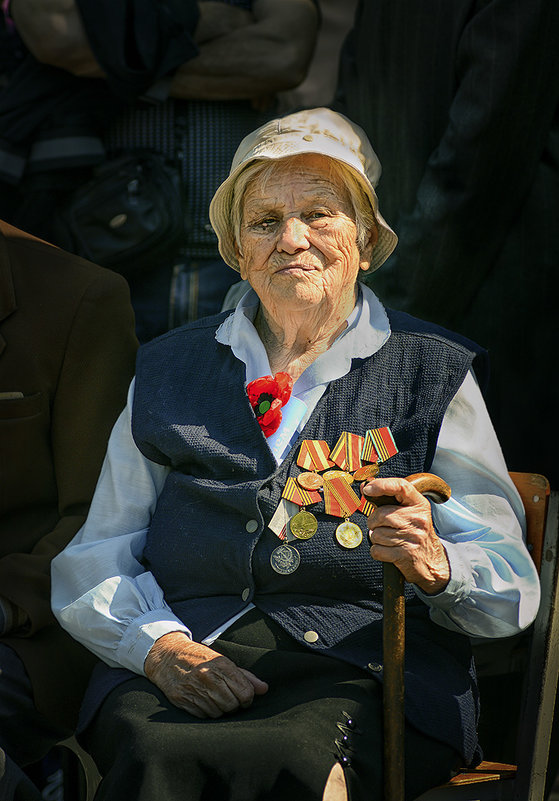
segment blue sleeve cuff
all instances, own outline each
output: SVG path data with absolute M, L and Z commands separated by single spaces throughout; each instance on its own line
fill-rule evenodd
M 117 649 L 117 660 L 122 666 L 144 676 L 144 663 L 149 651 L 157 639 L 171 632 L 182 631 L 192 640 L 192 635 L 190 631 L 179 619 L 174 616 L 170 610 L 162 609 L 158 610 L 151 610 L 138 618 L 128 625 Z
M 471 572 L 471 567 L 459 556 L 459 547 L 452 543 L 445 541 L 443 543 L 449 563 L 450 571 L 450 579 L 445 589 L 433 595 L 426 594 L 418 587 L 413 585 L 417 596 L 433 609 L 447 610 L 454 607 L 469 596 L 474 586 L 474 579 Z

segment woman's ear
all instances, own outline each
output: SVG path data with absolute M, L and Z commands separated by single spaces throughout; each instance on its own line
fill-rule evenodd
M 370 230 L 369 237 L 365 246 L 361 251 L 360 256 L 360 269 L 365 271 L 369 269 L 373 250 L 377 243 L 378 239 L 378 229 L 375 223 Z

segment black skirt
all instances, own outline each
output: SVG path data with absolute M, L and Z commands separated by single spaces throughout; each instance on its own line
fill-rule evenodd
M 103 778 L 95 801 L 293 801 L 320 801 L 331 767 L 338 760 L 343 766 L 352 801 L 383 797 L 382 738 L 382 684 L 360 669 L 302 647 L 274 623 L 254 609 L 221 636 L 211 647 L 269 684 L 268 693 L 255 698 L 251 707 L 217 719 L 198 719 L 172 705 L 158 688 L 144 677 L 132 678 L 113 689 L 80 739 L 93 757 Z M 406 794 L 411 800 L 428 788 L 447 780 L 459 762 L 459 756 L 447 744 L 435 741 L 408 725 L 406 731 Z

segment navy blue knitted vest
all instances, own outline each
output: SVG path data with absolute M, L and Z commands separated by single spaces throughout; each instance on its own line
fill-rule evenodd
M 345 551 L 333 536 L 339 520 L 325 514 L 323 502 L 311 507 L 319 522 L 316 536 L 297 545 L 302 563 L 292 575 L 278 575 L 270 566 L 270 554 L 280 541 L 267 526 L 279 502 L 287 477 L 300 473 L 295 461 L 302 438 L 323 439 L 333 446 L 343 430 L 363 435 L 367 429 L 389 425 L 400 452 L 381 466 L 381 475 L 403 476 L 430 468 L 443 415 L 476 355 L 473 344 L 401 313 L 390 313 L 392 334 L 378 353 L 364 360 L 354 360 L 349 374 L 330 384 L 289 455 L 278 469 L 248 401 L 244 387 L 244 368 L 229 348 L 215 341 L 216 328 L 226 315 L 205 319 L 167 334 L 143 347 L 139 353 L 133 414 L 133 432 L 136 443 L 146 458 L 171 467 L 149 530 L 143 561 L 165 592 L 166 601 L 199 641 L 251 602 L 307 646 L 357 665 L 382 679 L 382 569 L 369 556 L 365 516 L 358 512 L 351 517 L 365 531 L 362 545 Z M 426 607 L 407 586 L 407 717 L 419 728 L 450 743 L 469 760 L 475 749 L 476 698 L 468 639 L 432 624 Z M 318 633 L 318 641 L 309 645 L 302 636 L 310 629 Z

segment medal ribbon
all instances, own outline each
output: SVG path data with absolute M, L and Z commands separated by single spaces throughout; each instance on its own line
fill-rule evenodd
M 333 466 L 334 463 L 329 459 L 330 448 L 326 442 L 322 440 L 309 440 L 307 439 L 302 442 L 297 459 L 297 465 L 302 468 L 313 471 L 321 471 Z
M 287 537 L 287 528 L 289 519 L 297 512 L 297 506 L 285 499 L 281 498 L 277 508 L 268 525 L 269 528 L 277 535 L 280 540 L 285 540 Z
M 282 493 L 282 497 L 300 506 L 304 506 L 318 502 L 322 499 L 319 492 L 306 490 L 299 486 L 294 478 L 290 476 L 287 481 Z
M 361 502 L 344 477 L 333 477 L 325 481 L 324 487 L 325 513 L 340 517 L 349 518 L 360 506 Z
M 365 439 L 361 454 L 363 461 L 373 462 L 378 461 L 382 462 L 397 454 L 399 452 L 390 429 L 387 425 L 386 427 L 368 430 L 365 435 Z
M 367 518 L 371 514 L 375 507 L 373 502 L 366 499 L 365 496 L 362 496 L 360 505 L 359 509 Z
M 330 453 L 330 457 L 334 462 L 338 466 L 343 470 L 352 472 L 362 466 L 361 456 L 361 452 L 364 442 L 364 437 L 348 432 L 342 432 L 336 444 Z
M 328 482 L 327 484 L 326 482 L 323 488 L 324 493 L 325 513 L 337 517 L 345 517 L 344 513 L 340 505 L 332 492 L 330 491 Z

